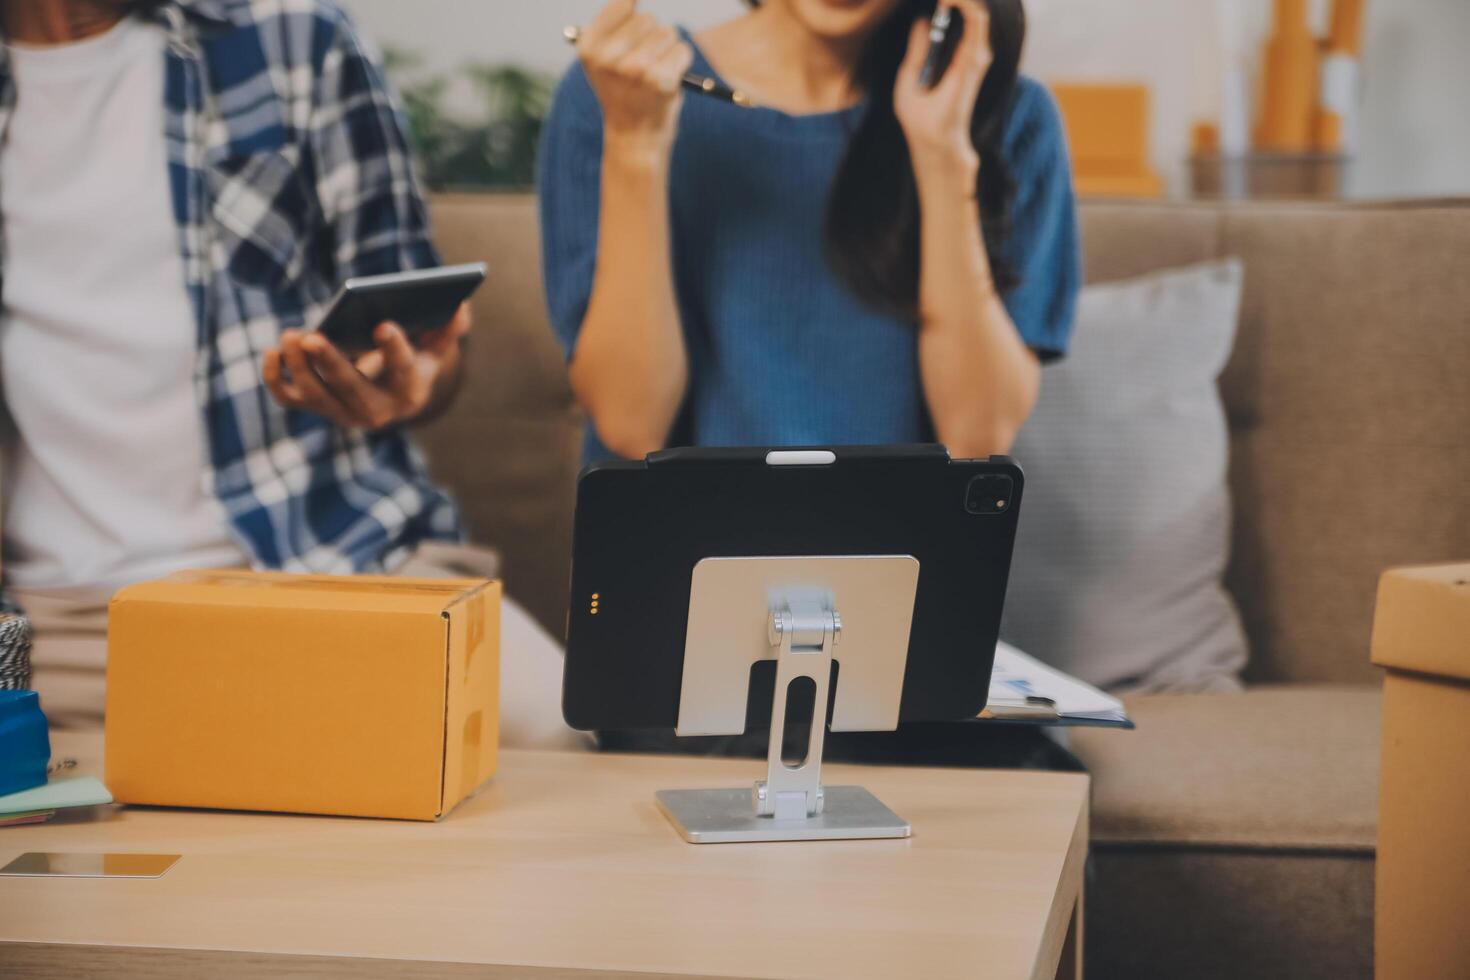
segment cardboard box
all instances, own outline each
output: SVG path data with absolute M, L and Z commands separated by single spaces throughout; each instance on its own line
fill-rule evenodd
M 1376 877 L 1375 975 L 1381 979 L 1470 976 L 1470 818 L 1470 780 L 1465 769 L 1470 756 L 1470 563 L 1390 570 L 1380 580 L 1372 646 L 1373 662 L 1387 668 L 1384 690 L 1382 767 Z
M 120 590 L 110 603 L 105 778 L 117 801 L 127 803 L 433 820 L 445 814 L 495 772 L 498 742 L 500 584 L 486 580 L 337 577 L 222 571 L 188 573 Z

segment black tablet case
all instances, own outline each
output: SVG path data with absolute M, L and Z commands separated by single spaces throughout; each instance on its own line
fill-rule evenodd
M 835 447 L 836 463 L 808 466 L 769 466 L 765 449 L 686 449 L 654 454 L 645 461 L 597 464 L 584 471 L 578 484 L 563 704 L 566 721 L 578 730 L 672 728 L 677 722 L 692 571 L 703 558 L 745 556 L 912 555 L 921 563 L 900 712 L 900 722 L 973 719 L 985 706 L 1023 490 L 1023 475 L 1012 459 L 951 460 L 943 446 Z M 966 508 L 971 480 L 985 475 L 1009 477 L 1014 485 L 1004 512 L 976 514 Z M 765 660 L 753 666 L 746 731 L 768 726 L 775 662 Z M 836 650 L 836 685 L 840 685 L 841 645 Z

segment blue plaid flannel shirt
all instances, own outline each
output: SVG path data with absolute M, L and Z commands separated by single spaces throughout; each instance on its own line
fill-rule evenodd
M 164 93 L 166 140 L 174 210 L 189 291 L 199 322 L 195 385 L 209 441 L 208 487 L 224 505 L 237 538 L 261 567 L 335 573 L 390 569 L 424 539 L 459 537 L 457 513 L 448 497 L 429 482 L 418 454 L 404 433 L 345 431 L 316 416 L 279 407 L 262 383 L 262 354 L 277 343 L 283 329 L 314 322 L 343 279 L 438 264 L 399 116 L 379 64 L 340 9 L 328 0 L 162 0 L 139 8 L 168 32 Z M 0 47 L 0 134 L 6 129 L 17 91 Z

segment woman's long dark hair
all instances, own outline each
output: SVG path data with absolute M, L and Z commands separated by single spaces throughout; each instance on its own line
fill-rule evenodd
M 842 281 L 868 306 L 916 323 L 920 270 L 919 206 L 916 182 L 908 146 L 894 110 L 893 89 L 915 19 L 932 17 L 937 0 L 903 0 L 873 33 L 860 56 L 855 81 L 867 97 L 868 106 L 849 143 L 829 195 L 823 242 L 829 263 Z M 1016 272 L 1003 256 L 1015 186 L 1001 148 L 1016 88 L 1026 24 L 1021 0 L 988 0 L 992 62 L 980 88 L 971 125 L 971 137 L 981 159 L 976 191 L 984 240 L 997 288 L 1009 289 L 1018 283 Z

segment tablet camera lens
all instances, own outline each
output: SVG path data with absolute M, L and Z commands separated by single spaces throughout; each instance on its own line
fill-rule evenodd
M 1002 514 L 1008 510 L 1014 492 L 1014 481 L 1010 476 L 1002 474 L 984 474 L 973 477 L 968 485 L 965 496 L 965 508 L 968 513 L 979 515 L 991 515 Z

